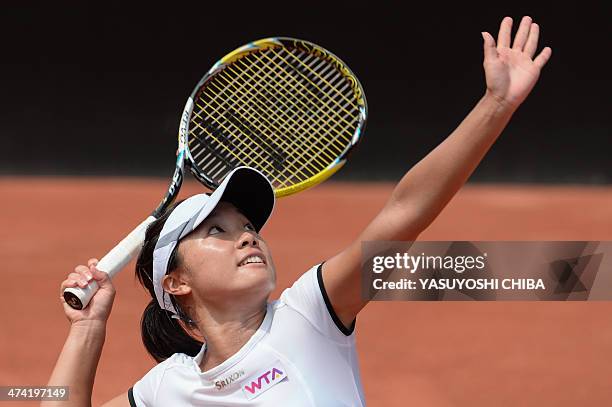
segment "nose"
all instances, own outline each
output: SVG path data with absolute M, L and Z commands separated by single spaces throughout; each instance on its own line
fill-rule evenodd
M 244 248 L 249 246 L 254 247 L 260 246 L 257 238 L 254 233 L 246 231 L 240 236 L 238 243 L 238 244 L 240 248 Z

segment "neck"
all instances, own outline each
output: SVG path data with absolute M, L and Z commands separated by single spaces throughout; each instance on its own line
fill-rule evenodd
M 197 323 L 198 329 L 202 333 L 206 344 L 206 352 L 200 363 L 200 368 L 203 372 L 211 369 L 219 365 L 236 353 L 243 347 L 258 329 L 261 325 L 265 317 L 267 308 L 267 303 L 265 302 L 253 310 L 236 310 L 219 312 L 214 310 L 206 310 L 200 314 Z

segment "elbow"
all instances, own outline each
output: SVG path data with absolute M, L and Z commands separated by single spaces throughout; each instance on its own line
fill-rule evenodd
M 444 208 L 444 203 L 427 197 L 409 197 L 403 196 L 402 199 L 396 199 L 393 195 L 385 207 L 384 211 L 389 213 L 388 217 L 397 223 L 397 233 L 414 237 L 414 239 L 409 239 L 403 238 L 397 240 L 414 240 L 421 233 L 430 226 Z
M 423 212 L 412 206 L 404 204 L 398 205 L 389 202 L 379 215 L 372 225 L 375 232 L 368 234 L 376 238 L 370 240 L 408 241 L 412 241 L 416 240 L 420 233 L 428 227 L 431 222 Z

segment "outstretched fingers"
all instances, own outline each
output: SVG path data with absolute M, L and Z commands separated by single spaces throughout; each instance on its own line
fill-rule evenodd
M 514 39 L 513 45 L 512 47 L 514 50 L 523 51 L 524 48 L 530 34 L 530 30 L 532 22 L 531 17 L 525 15 L 522 19 Z
M 512 25 L 513 21 L 511 17 L 505 17 L 502 21 L 500 27 L 498 35 L 497 43 L 498 47 L 505 47 L 510 48 Z
M 552 55 L 552 51 L 550 47 L 545 47 L 536 58 L 535 57 L 534 63 L 537 67 L 541 69 L 548 61 Z
M 531 58 L 533 58 L 537 49 L 538 42 L 539 38 L 539 25 L 535 23 L 532 23 L 530 29 L 528 37 L 524 48 L 524 52 Z
M 539 25 L 533 22 L 532 18 L 528 16 L 523 16 L 512 45 L 512 50 L 522 52 L 535 62 L 534 63 L 540 70 L 548 61 L 552 54 L 552 50 L 546 46 L 534 60 L 533 58 L 536 53 L 538 45 L 540 30 Z M 505 17 L 501 22 L 497 41 L 497 48 L 510 47 L 513 20 L 509 17 Z M 483 37 L 485 41 L 485 60 L 493 55 L 490 45 L 493 39 L 488 33 L 483 33 Z
M 490 61 L 496 59 L 498 55 L 497 53 L 496 44 L 494 39 L 490 33 L 486 32 L 482 32 L 482 36 L 484 41 L 483 45 L 484 51 L 484 57 L 485 61 Z

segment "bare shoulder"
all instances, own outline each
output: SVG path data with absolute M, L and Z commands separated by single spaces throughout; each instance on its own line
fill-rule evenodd
M 128 392 L 125 392 L 102 405 L 102 407 L 129 407 L 130 405 L 128 398 Z

